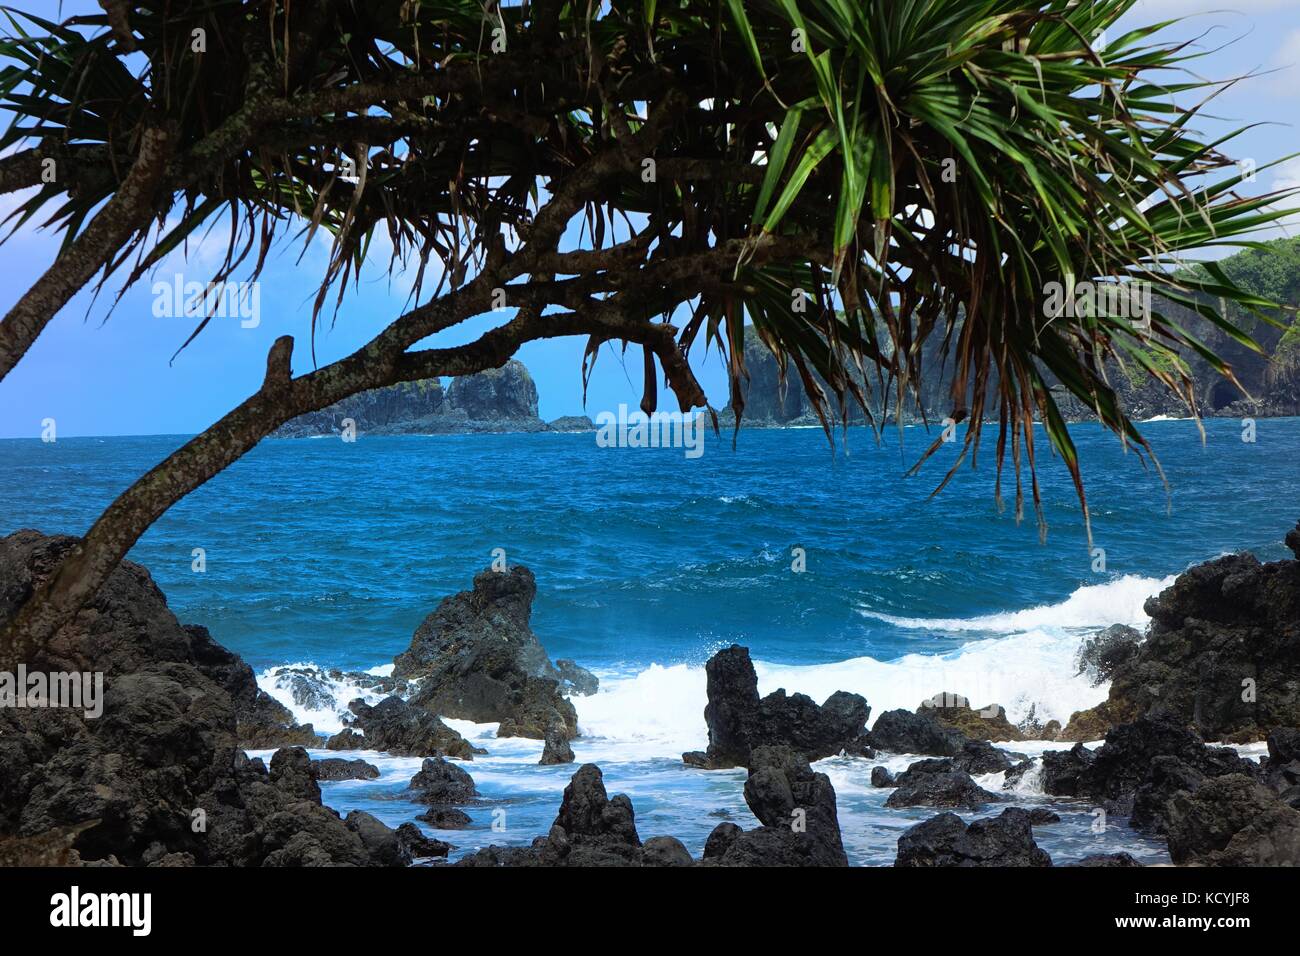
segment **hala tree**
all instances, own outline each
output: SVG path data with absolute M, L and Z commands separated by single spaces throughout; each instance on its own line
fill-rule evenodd
M 857 407 L 877 426 L 917 399 L 922 347 L 935 335 L 953 374 L 951 418 L 996 422 L 997 483 L 1010 460 L 1019 517 L 1026 483 L 1038 509 L 1035 420 L 1072 475 L 1087 517 L 1077 458 L 1050 387 L 1062 385 L 1138 452 L 1150 452 L 1105 378 L 1107 361 L 1128 362 L 1194 403 L 1185 354 L 1199 354 L 1230 380 L 1233 372 L 1161 306 L 1144 315 L 1085 309 L 1044 314 L 1044 288 L 1069 276 L 1106 283 L 1158 282 L 1163 303 L 1181 304 L 1249 346 L 1221 307 L 1268 308 L 1214 267 L 1171 270 L 1189 249 L 1232 243 L 1282 216 L 1277 195 L 1240 196 L 1242 169 L 1192 128 L 1201 103 L 1219 88 L 1189 75 L 1190 48 L 1158 38 L 1164 23 L 1099 42 L 1136 0 L 625 0 L 481 5 L 477 0 L 101 0 L 102 13 L 57 23 L 11 11 L 0 99 L 16 118 L 0 143 L 0 192 L 33 189 L 10 219 L 53 226 L 64 240 L 56 260 L 0 321 L 0 376 L 8 374 L 67 300 L 90 283 L 129 286 L 191 237 L 221 222 L 231 238 L 215 282 L 245 270 L 255 280 L 278 238 L 332 237 L 313 312 L 346 321 L 347 296 L 377 236 L 389 240 L 393 267 L 415 270 L 413 305 L 352 355 L 321 367 L 281 336 L 270 349 L 260 390 L 125 490 L 6 624 L 3 658 L 20 661 L 72 618 L 154 520 L 285 422 L 368 388 L 498 367 L 529 340 L 585 335 L 584 376 L 604 342 L 642 347 L 645 409 L 656 408 L 660 378 L 684 411 L 709 405 L 688 361 L 691 348 L 717 346 L 727 358 L 733 407 L 743 409 L 745 322 L 804 385 L 827 428 Z M 503 306 L 503 321 L 467 345 L 427 348 L 428 337 Z M 978 455 L 983 429 L 968 428 L 960 460 Z

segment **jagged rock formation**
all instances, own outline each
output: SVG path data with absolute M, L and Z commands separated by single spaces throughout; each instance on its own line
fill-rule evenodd
M 325 409 L 295 418 L 278 429 L 271 437 L 292 438 L 341 434 L 346 419 L 351 419 L 358 435 L 428 434 L 544 431 L 548 428 L 538 416 L 538 396 L 535 383 L 523 363 L 513 359 L 499 368 L 453 379 L 445 391 L 439 379 L 427 379 L 366 391 L 345 399 Z M 572 424 L 560 430 L 574 430 Z
M 1146 602 L 1145 610 L 1152 620 L 1145 640 L 1126 658 L 1115 665 L 1108 700 L 1095 708 L 1074 714 L 1061 737 L 1069 740 L 1095 739 L 1110 728 L 1145 714 L 1166 714 L 1195 727 L 1204 740 L 1250 741 L 1262 739 L 1275 728 L 1300 726 L 1300 524 L 1285 537 L 1296 559 L 1262 563 L 1250 554 L 1236 554 L 1200 564 L 1179 575 L 1172 586 Z
M 327 741 L 327 749 L 343 751 L 363 749 L 386 752 L 396 756 L 433 756 L 444 755 L 469 759 L 484 750 L 475 748 L 428 710 L 411 704 L 398 697 L 388 697 L 373 707 L 358 699 L 351 702 L 349 708 L 353 715 L 348 726 Z
M 760 699 L 757 690 L 757 677 L 747 648 L 733 645 L 713 655 L 706 664 L 708 702 L 703 713 L 709 729 L 708 751 L 683 753 L 683 760 L 690 765 L 710 769 L 749 765 L 752 748 L 764 745 L 786 745 L 812 761 L 846 751 L 865 753 L 865 726 L 871 710 L 862 696 L 840 692 L 831 695 L 821 707 L 804 694 L 787 695 L 782 688 Z
M 212 642 L 205 631 L 180 625 L 144 567 L 123 561 L 93 599 L 27 667 L 32 671 L 102 672 L 104 685 L 103 712 L 96 718 L 68 708 L 0 708 L 0 844 L 16 837 L 28 858 L 133 865 L 385 865 L 393 861 L 357 834 L 363 823 L 370 838 L 384 825 L 355 820 L 352 828 L 322 804 L 309 756 L 300 746 L 276 751 L 269 770 L 261 760 L 249 760 L 239 745 L 239 728 L 273 710 L 248 690 L 252 672 L 239 658 Z M 25 530 L 0 540 L 0 619 L 10 615 L 51 570 L 74 540 Z
M 968 827 L 955 813 L 945 813 L 920 823 L 904 832 L 899 839 L 895 867 L 995 867 L 1018 866 L 1043 867 L 1052 865 L 1051 857 L 1034 842 L 1030 812 L 1020 808 L 1007 808 L 996 818 L 973 821 Z
M 721 823 L 708 837 L 702 858 L 702 864 L 724 866 L 805 866 L 842 867 L 848 865 L 839 827 L 835 791 L 827 775 L 812 771 L 805 756 L 786 746 L 757 746 L 752 751 L 743 797 L 761 826 L 745 831 L 733 823 Z
M 561 670 L 552 665 L 529 623 L 537 586 L 531 570 L 517 566 L 504 571 L 484 570 L 475 576 L 473 589 L 447 597 L 416 629 L 409 648 L 395 658 L 394 677 L 403 681 L 419 679 L 418 689 L 411 699 L 412 705 L 437 715 L 480 722 L 500 722 L 498 735 L 544 739 L 549 731 L 557 732 L 566 740 L 577 734 L 576 711 L 563 695 L 562 680 L 566 687 L 593 693 L 598 683 L 594 675 L 570 661 Z

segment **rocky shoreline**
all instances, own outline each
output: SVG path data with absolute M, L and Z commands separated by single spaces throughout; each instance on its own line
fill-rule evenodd
M 1034 830 L 1061 825 L 1061 813 L 1091 812 L 1103 823 L 1167 842 L 1170 860 L 1179 865 L 1300 865 L 1300 525 L 1285 538 L 1296 559 L 1263 563 L 1245 554 L 1193 566 L 1147 605 L 1149 632 L 1110 627 L 1081 643 L 1078 668 L 1097 684 L 1110 680 L 1108 700 L 1060 724 L 1011 723 L 996 703 L 976 708 L 958 693 L 941 691 L 915 708 L 872 715 L 868 700 L 840 690 L 821 703 L 780 689 L 760 698 L 749 650 L 735 645 L 718 651 L 706 664 L 708 748 L 681 755 L 687 774 L 744 769 L 743 797 L 757 825 L 720 822 L 697 857 L 671 833 L 641 839 L 631 799 L 608 793 L 600 767 L 585 763 L 572 775 L 551 828 L 526 846 L 489 846 L 462 856 L 460 866 L 848 866 L 834 785 L 814 764 L 826 758 L 864 763 L 887 808 L 936 811 L 899 835 L 895 866 L 1051 866 Z M 93 601 L 30 668 L 105 674 L 103 717 L 68 710 L 0 708 L 0 862 L 15 864 L 166 866 L 406 865 L 446 860 L 454 847 L 423 832 L 415 821 L 450 832 L 471 824 L 465 809 L 480 800 L 472 760 L 484 753 L 443 719 L 498 723 L 498 736 L 543 740 L 542 765 L 575 762 L 570 742 L 581 732 L 571 697 L 598 691 L 597 678 L 571 660 L 551 662 L 529 623 L 537 582 L 525 567 L 482 571 L 470 590 L 447 597 L 423 620 L 387 678 L 368 677 L 374 697 L 352 701 L 346 728 L 326 740 L 259 688 L 250 667 L 200 628 L 179 623 L 145 569 L 125 561 Z M 394 829 L 363 810 L 341 815 L 324 804 L 320 782 L 376 779 L 380 769 L 348 750 L 424 758 L 405 798 L 427 809 Z M 11 613 L 75 540 L 23 530 L 0 540 L 0 616 Z M 299 701 L 321 695 L 327 675 L 299 667 L 278 675 Z M 1139 866 L 1127 853 L 1103 853 L 1072 862 L 1084 866 Z M 1267 756 L 1252 760 L 1230 745 L 1266 741 Z M 1027 805 L 1020 787 L 1032 775 L 1042 792 Z M 901 755 L 910 762 L 896 774 L 879 762 Z M 1014 750 L 1030 741 L 1045 749 L 1035 758 Z M 245 750 L 275 750 L 269 761 L 248 757 Z M 307 748 L 339 753 L 313 760 Z

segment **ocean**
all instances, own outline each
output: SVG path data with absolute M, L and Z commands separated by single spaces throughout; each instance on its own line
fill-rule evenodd
M 552 658 L 573 658 L 602 678 L 598 695 L 574 698 L 582 736 L 572 743 L 579 762 L 599 763 L 609 789 L 632 797 L 641 836 L 677 835 L 695 855 L 721 820 L 755 825 L 741 794 L 744 772 L 686 769 L 679 754 L 706 745 L 704 661 L 719 648 L 736 642 L 751 648 L 763 693 L 781 687 L 822 700 L 837 689 L 863 694 L 876 714 L 946 692 L 1004 705 L 1012 722 L 1029 714 L 1062 720 L 1107 696 L 1076 671 L 1075 656 L 1082 637 L 1113 623 L 1144 625 L 1143 603 L 1191 564 L 1242 549 L 1269 560 L 1288 556 L 1280 539 L 1299 517 L 1300 419 L 1259 419 L 1252 443 L 1237 420 L 1189 421 L 1155 421 L 1144 424 L 1170 485 L 1096 425 L 1074 425 L 1092 516 L 1094 551 L 1088 546 L 1074 489 L 1039 428 L 1041 490 L 1049 531 L 1041 543 L 1031 510 L 1021 524 L 993 498 L 995 431 L 987 435 L 977 471 L 964 466 L 942 494 L 929 498 L 960 448 L 945 444 L 915 478 L 904 474 L 933 437 L 918 427 L 837 433 L 834 453 L 820 430 L 742 430 L 738 440 L 709 434 L 698 459 L 673 448 L 600 448 L 591 433 L 269 440 L 163 516 L 129 555 L 149 568 L 182 622 L 200 624 L 255 667 L 261 685 L 322 731 L 337 731 L 348 701 L 366 692 L 356 684 L 334 685 L 334 703 L 309 711 L 277 684 L 277 668 L 303 664 L 382 673 L 441 597 L 467 588 L 497 550 L 534 571 L 539 589 L 531 624 Z M 46 532 L 82 533 L 114 496 L 185 440 L 175 436 L 0 441 L 0 534 L 30 526 Z M 540 741 L 494 738 L 494 726 L 447 721 L 490 753 L 466 765 L 483 796 L 466 831 L 425 831 L 457 846 L 452 858 L 489 843 L 525 845 L 548 828 L 574 766 L 539 767 Z M 908 758 L 874 761 L 834 757 L 816 764 L 835 784 L 846 849 L 855 864 L 889 864 L 900 831 L 937 811 L 887 809 L 867 778 L 876 763 L 903 770 Z M 1151 863 L 1167 859 L 1163 846 L 1115 824 L 1094 833 L 1092 807 L 1057 806 L 1062 823 L 1036 829 L 1036 839 L 1059 862 L 1122 848 Z M 421 761 L 360 753 L 384 772 L 378 781 L 324 783 L 325 801 L 342 812 L 364 808 L 395 827 L 421 811 L 401 793 Z M 1045 803 L 1031 773 L 1011 797 L 1025 806 Z M 1015 742 L 1006 749 L 1031 756 L 1061 745 Z

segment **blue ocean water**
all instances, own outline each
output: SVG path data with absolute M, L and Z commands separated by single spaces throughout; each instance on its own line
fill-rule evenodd
M 1006 706 L 1011 717 L 1064 718 L 1106 696 L 1075 673 L 1074 654 L 1081 636 L 1115 621 L 1143 624 L 1142 602 L 1191 563 L 1245 548 L 1268 560 L 1286 555 L 1280 538 L 1299 518 L 1300 419 L 1263 419 L 1252 444 L 1235 419 L 1205 422 L 1205 440 L 1191 420 L 1145 423 L 1170 485 L 1095 425 L 1075 425 L 1099 552 L 1089 551 L 1074 490 L 1061 463 L 1043 453 L 1039 482 L 1050 533 L 1041 544 L 1031 515 L 1021 525 L 994 504 L 991 434 L 978 470 L 964 467 L 939 497 L 928 497 L 958 452 L 946 444 L 916 478 L 903 475 L 932 438 L 919 428 L 887 429 L 879 446 L 865 428 L 838 437 L 834 455 L 820 430 L 742 430 L 738 442 L 710 435 L 698 460 L 677 449 L 597 448 L 593 434 L 488 435 L 268 441 L 167 513 L 129 555 L 150 569 L 181 621 L 208 625 L 216 639 L 245 656 L 276 695 L 275 667 L 302 662 L 357 671 L 387 665 L 442 596 L 464 589 L 499 547 L 538 577 L 533 626 L 552 658 L 570 656 L 603 676 L 601 694 L 575 700 L 584 736 L 573 744 L 579 759 L 600 762 L 610 787 L 633 796 L 643 836 L 670 832 L 696 852 L 719 819 L 752 822 L 739 791 L 744 775 L 686 770 L 677 755 L 705 742 L 703 662 L 721 645 L 745 643 L 759 663 L 761 691 L 781 686 L 822 699 L 838 688 L 864 694 L 876 713 L 948 690 Z M 185 440 L 178 436 L 0 441 L 0 531 L 83 532 L 114 496 Z M 572 768 L 537 767 L 538 742 L 496 740 L 491 726 L 457 725 L 492 752 L 470 767 L 485 797 L 472 830 L 440 835 L 460 847 L 527 841 L 546 830 Z M 888 863 L 900 829 L 930 812 L 883 810 L 883 793 L 867 785 L 868 761 L 823 760 L 838 790 L 847 845 L 856 863 Z M 386 774 L 380 782 L 327 784 L 327 800 L 341 809 L 361 806 L 396 824 L 415 814 L 400 792 L 419 762 L 377 757 Z M 1049 852 L 1071 856 L 1122 845 L 1158 860 L 1163 850 L 1128 833 L 1090 834 L 1088 807 L 1042 838 Z M 338 714 L 298 710 L 323 730 L 336 729 Z M 205 549 L 206 571 L 192 571 L 194 548 Z M 497 808 L 508 808 L 506 830 L 491 829 Z M 336 712 L 361 689 L 340 686 Z M 1041 745 L 1008 745 L 1023 754 Z

